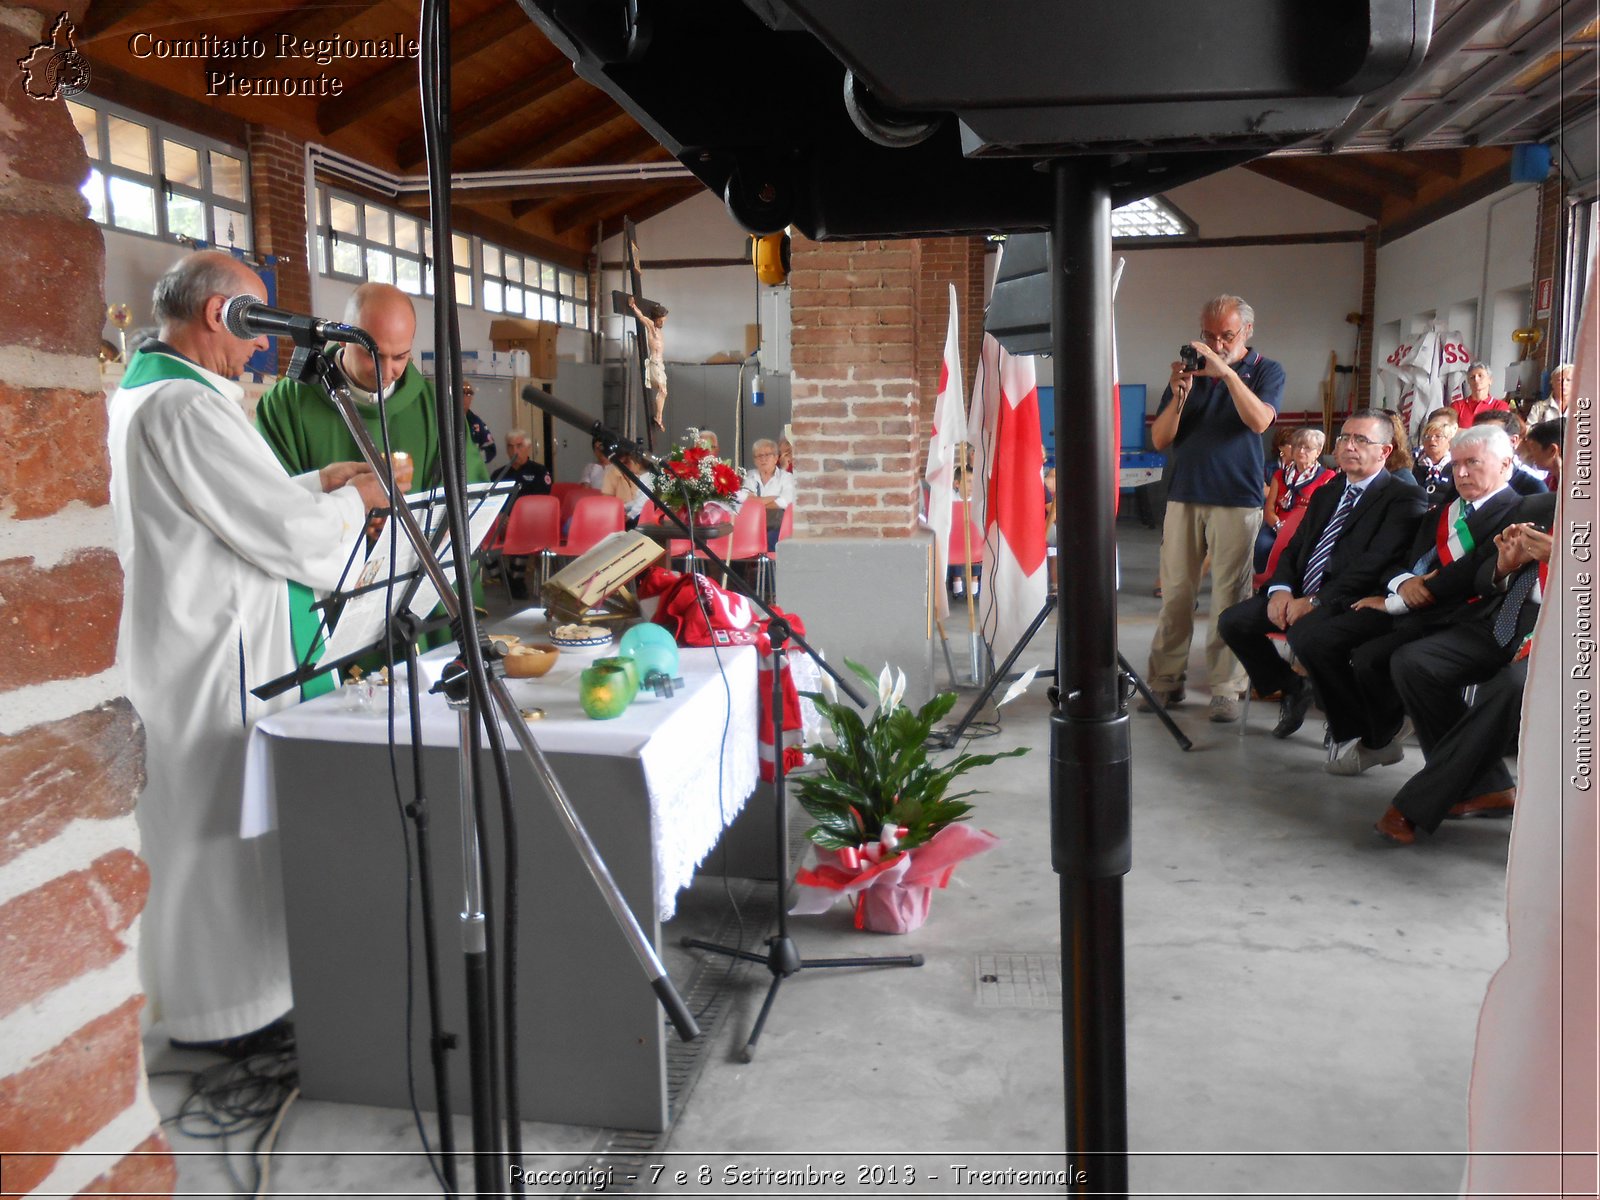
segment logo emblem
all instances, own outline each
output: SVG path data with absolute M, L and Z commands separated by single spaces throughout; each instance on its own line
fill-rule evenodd
M 75 40 L 76 30 L 67 13 L 61 12 L 53 26 L 49 40 L 34 45 L 25 56 L 17 60 L 23 76 L 25 92 L 34 99 L 44 101 L 77 95 L 89 85 L 91 75 L 89 62 L 77 48 Z

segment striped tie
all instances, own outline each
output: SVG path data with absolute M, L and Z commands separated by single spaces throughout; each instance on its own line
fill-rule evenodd
M 1358 489 L 1347 486 L 1340 501 L 1317 543 L 1308 564 L 1301 594 L 1307 597 L 1313 596 L 1319 591 L 1325 570 L 1344 525 L 1360 494 Z

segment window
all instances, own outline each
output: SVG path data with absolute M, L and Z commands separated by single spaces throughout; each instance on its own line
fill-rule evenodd
M 483 306 L 486 311 L 560 323 L 588 330 L 590 326 L 587 276 L 483 242 Z
M 245 160 L 240 150 L 86 96 L 65 102 L 90 159 L 90 171 L 81 188 L 92 220 L 111 228 L 158 237 L 249 251 L 252 244 Z
M 1112 211 L 1112 238 L 1188 237 L 1196 235 L 1198 230 L 1193 221 L 1160 197 L 1148 197 L 1122 206 Z
M 323 187 L 318 188 L 317 266 L 320 273 L 354 280 L 390 283 L 411 295 L 433 295 L 430 226 L 418 217 Z M 452 248 L 456 271 L 456 293 L 459 304 L 472 304 L 471 238 L 454 234 Z

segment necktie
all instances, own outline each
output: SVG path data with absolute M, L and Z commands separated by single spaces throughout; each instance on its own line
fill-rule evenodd
M 1522 567 L 1508 585 L 1506 594 L 1494 621 L 1493 634 L 1497 645 L 1504 647 L 1510 646 L 1515 637 L 1519 619 L 1538 577 L 1538 563 L 1529 563 Z
M 1327 564 L 1343 527 L 1360 494 L 1358 489 L 1347 486 L 1341 499 L 1328 524 L 1324 529 L 1314 549 L 1306 570 L 1302 595 L 1308 597 L 1318 593 Z

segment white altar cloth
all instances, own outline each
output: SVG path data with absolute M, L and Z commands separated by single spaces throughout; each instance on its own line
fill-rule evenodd
M 663 922 L 674 914 L 676 896 L 753 792 L 758 780 L 757 723 L 757 656 L 753 647 L 682 650 L 680 673 L 686 684 L 667 700 L 643 691 L 620 718 L 596 722 L 583 714 L 578 698 L 578 675 L 591 659 L 613 653 L 614 649 L 564 652 L 551 672 L 541 679 L 507 679 L 508 690 L 521 708 L 542 708 L 547 716 L 529 726 L 545 754 L 567 753 L 638 758 L 647 782 L 657 874 L 657 913 Z M 258 836 L 276 826 L 274 782 L 267 737 L 381 745 L 388 738 L 387 689 L 379 688 L 370 713 L 350 710 L 349 699 L 338 690 L 272 715 L 255 725 L 247 749 L 242 821 L 243 836 Z M 459 720 L 440 697 L 426 692 L 455 651 L 452 645 L 423 657 L 422 740 L 426 746 L 451 747 L 458 743 Z M 532 608 L 496 624 L 494 632 L 516 633 L 528 642 L 544 637 L 544 614 Z M 398 744 L 410 745 L 403 671 L 395 694 Z M 509 728 L 505 730 L 508 754 L 521 754 Z

